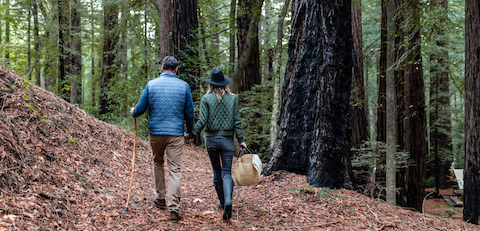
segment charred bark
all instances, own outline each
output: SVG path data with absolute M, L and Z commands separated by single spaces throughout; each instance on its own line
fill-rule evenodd
M 337 188 L 353 188 L 353 179 L 348 154 L 348 143 L 347 130 L 349 103 L 349 96 L 352 82 L 353 50 L 351 19 L 351 2 L 330 0 L 326 1 L 314 1 L 300 0 L 292 2 L 292 31 L 288 51 L 289 56 L 286 71 L 282 95 L 282 106 L 279 120 L 280 130 L 271 156 L 264 170 L 264 174 L 269 174 L 276 170 L 284 170 L 307 175 L 308 183 L 315 186 Z

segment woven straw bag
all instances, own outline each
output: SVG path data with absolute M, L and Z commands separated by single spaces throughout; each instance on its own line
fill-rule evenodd
M 235 164 L 235 177 L 236 181 L 239 186 L 249 186 L 257 184 L 260 181 L 261 163 L 260 159 L 257 154 L 253 154 L 247 149 L 251 154 L 244 154 L 243 149 L 240 155 Z M 258 169 L 259 167 L 260 165 L 260 169 Z

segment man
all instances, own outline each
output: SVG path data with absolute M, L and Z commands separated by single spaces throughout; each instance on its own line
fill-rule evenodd
M 178 62 L 173 56 L 168 56 L 163 59 L 162 66 L 161 75 L 157 78 L 148 82 L 137 105 L 129 111 L 134 118 L 141 115 L 149 108 L 149 118 L 148 122 L 149 126 L 150 141 L 153 153 L 154 165 L 155 198 L 154 203 L 158 208 L 163 209 L 167 208 L 171 215 L 170 220 L 177 221 L 182 218 L 179 214 L 179 209 L 181 193 L 181 157 L 183 152 L 184 138 L 184 122 L 186 122 L 187 131 L 186 136 L 191 133 L 194 121 L 194 110 L 190 87 L 185 81 L 177 78 L 176 74 L 178 70 Z M 166 153 L 168 173 L 169 171 L 168 197 L 166 197 L 164 170 L 164 152 Z

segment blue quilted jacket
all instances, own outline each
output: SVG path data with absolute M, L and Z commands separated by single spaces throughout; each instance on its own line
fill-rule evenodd
M 186 121 L 187 132 L 191 133 L 194 121 L 194 110 L 190 87 L 186 82 L 180 79 L 172 72 L 164 72 L 157 78 L 148 82 L 142 94 L 140 99 L 132 113 L 132 117 L 136 117 L 142 115 L 149 108 L 149 118 L 148 122 L 149 126 L 149 134 L 156 135 L 161 135 L 184 136 L 184 124 Z

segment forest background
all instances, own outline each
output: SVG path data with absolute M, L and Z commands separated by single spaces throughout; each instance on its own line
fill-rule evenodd
M 190 83 L 197 113 L 200 99 L 207 89 L 202 80 L 209 78 L 211 69 L 220 69 L 234 79 L 233 88 L 239 94 L 241 115 L 247 144 L 265 160 L 269 157 L 276 133 L 281 88 L 288 56 L 287 51 L 291 28 L 289 1 L 217 0 L 162 1 L 158 0 L 0 0 L 0 64 L 85 110 L 90 114 L 109 123 L 120 125 L 133 132 L 133 124 L 128 110 L 137 101 L 147 81 L 158 77 L 161 60 L 165 55 L 175 55 L 181 62 L 179 77 Z M 449 168 L 464 168 L 464 127 L 465 29 L 465 2 L 458 0 L 441 1 L 435 0 L 415 1 L 414 10 L 410 7 L 408 12 L 418 12 L 418 19 L 407 13 L 398 18 L 396 38 L 406 37 L 401 31 L 413 25 L 421 37 L 417 44 L 420 48 L 424 86 L 427 139 L 427 146 L 425 187 L 435 187 L 435 172 L 440 172 L 441 182 L 447 185 Z M 384 109 L 382 82 L 386 70 L 382 60 L 382 44 L 386 44 L 382 16 L 386 6 L 380 1 L 368 0 L 353 1 L 353 11 L 361 23 L 353 23 L 353 31 L 356 36 L 358 69 L 362 76 L 362 84 L 355 84 L 352 90 L 351 106 L 365 110 L 366 123 L 361 136 L 353 131 L 352 137 L 360 136 L 359 142 L 353 142 L 352 164 L 360 185 L 369 179 L 373 169 L 378 169 L 381 178 L 385 163 L 384 127 L 380 123 Z M 400 73 L 409 53 L 396 52 L 395 72 Z M 397 163 L 400 167 L 408 164 L 408 155 L 400 144 Z M 139 135 L 147 140 L 147 119 L 144 115 L 139 121 Z M 407 49 L 413 43 L 410 39 L 398 39 L 394 47 Z M 384 197 L 385 179 L 378 181 L 374 195 Z M 440 137 L 446 137 L 446 148 L 437 147 L 440 142 Z M 442 82 L 437 77 L 439 71 L 449 76 Z M 439 161 L 443 170 L 435 171 L 435 160 Z M 399 11 L 406 10 L 404 3 L 396 6 Z M 399 78 L 395 86 L 401 86 L 406 83 Z M 372 192 L 365 185 L 361 192 Z M 396 120 L 403 120 L 400 114 Z

